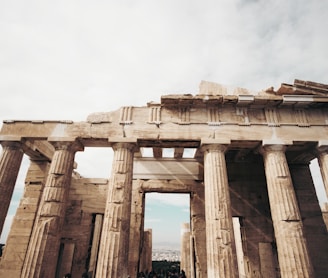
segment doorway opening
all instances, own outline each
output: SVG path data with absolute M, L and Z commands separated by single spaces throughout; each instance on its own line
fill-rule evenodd
M 186 225 L 190 225 L 190 195 L 183 193 L 146 193 L 145 207 L 144 230 L 152 229 L 152 259 L 154 271 L 162 271 L 169 269 L 179 271 L 180 261 L 181 240 L 182 238 L 183 230 Z

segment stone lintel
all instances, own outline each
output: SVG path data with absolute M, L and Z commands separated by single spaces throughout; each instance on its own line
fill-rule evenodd
M 219 138 L 215 139 L 209 138 L 202 138 L 201 141 L 201 146 L 210 145 L 214 144 L 217 145 L 229 145 L 231 144 L 231 140 L 226 138 Z
M 150 179 L 167 180 L 171 179 L 186 180 L 190 179 L 195 180 L 200 180 L 199 166 L 199 162 L 194 159 L 183 159 L 179 160 L 171 158 L 160 158 L 162 159 L 154 158 L 134 158 L 134 171 L 133 175 L 134 179 Z
M 3 120 L 3 123 L 6 124 L 24 123 L 42 124 L 47 123 L 57 123 L 72 124 L 75 122 L 71 120 L 18 120 L 6 119 L 8 120 Z
M 76 141 L 77 138 L 75 137 L 48 137 L 48 141 L 51 142 L 72 142 Z
M 184 139 L 172 139 L 172 137 L 165 137 L 164 133 L 162 137 L 161 135 L 161 139 L 145 139 L 141 138 L 137 140 L 139 148 L 140 147 L 150 147 L 171 148 L 198 148 L 200 144 L 199 140 L 197 139 L 192 139 L 188 140 Z
M 254 96 L 252 95 L 239 95 L 238 97 L 237 106 L 246 106 L 252 104 L 254 101 Z
M 312 95 L 283 95 L 283 100 L 282 105 L 303 105 L 305 106 L 314 101 L 314 99 Z
M 179 193 L 185 193 L 198 192 L 199 190 L 203 190 L 202 184 L 194 180 L 176 180 L 178 179 L 167 180 L 149 179 L 141 182 L 140 185 L 139 191 L 140 190 L 146 193 L 149 192 L 153 192 L 170 193 L 174 192 Z M 136 182 L 136 180 L 133 181 Z
M 112 145 L 116 144 L 117 143 L 129 143 L 136 144 L 137 142 L 137 138 L 135 137 L 110 137 L 109 139 L 108 137 L 108 142 Z
M 71 150 L 75 152 L 78 151 L 83 151 L 84 149 L 84 145 L 75 137 L 49 137 L 48 140 L 48 142 L 52 144 L 55 148 L 56 149 L 60 149 L 64 148 L 65 149 L 70 146 L 73 148 Z
M 26 140 L 24 143 L 24 153 L 30 157 L 30 159 L 35 160 L 47 160 L 51 161 L 54 153 L 54 149 L 53 145 L 49 142 L 45 140 Z
M 51 160 L 53 153 L 51 144 L 48 143 L 50 142 L 38 140 L 30 140 L 24 137 L 6 135 L 2 135 L 1 137 L 0 135 L 0 143 L 3 147 L 6 146 L 17 146 L 15 147 L 21 146 L 23 151 L 27 155 L 32 159 L 41 160 Z

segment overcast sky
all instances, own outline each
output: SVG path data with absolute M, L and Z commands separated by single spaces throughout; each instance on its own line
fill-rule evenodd
M 195 1 L 191 0 L 87 1 L 32 1 L 0 0 L 0 120 L 9 119 L 71 120 L 84 121 L 89 113 L 115 110 L 124 105 L 141 106 L 150 101 L 159 101 L 161 95 L 171 93 L 197 93 L 201 79 L 249 89 L 256 92 L 271 86 L 277 87 L 282 83 L 293 83 L 295 78 L 328 84 L 328 38 L 327 34 L 328 14 L 328 1 L 282 0 L 247 0 Z M 108 177 L 111 168 L 104 170 L 80 162 L 79 166 L 83 174 Z M 189 201 L 180 202 L 177 210 L 185 211 Z M 111 155 L 109 150 L 107 158 L 101 158 L 105 165 Z

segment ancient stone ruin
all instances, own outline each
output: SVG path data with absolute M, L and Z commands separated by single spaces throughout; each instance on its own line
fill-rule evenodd
M 3 149 L 0 161 L 0 226 L 2 231 L 23 154 L 29 156 L 30 164 L 25 181 L 25 190 L 12 225 L 0 263 L 0 277 L 63 277 L 65 273 L 71 273 L 73 277 L 80 277 L 86 272 L 92 277 L 136 277 L 138 271 L 151 267 L 151 231 L 144 231 L 145 194 L 151 192 L 190 193 L 190 226 L 184 226 L 181 260 L 188 277 L 328 277 L 328 236 L 323 214 L 319 206 L 308 163 L 317 157 L 326 191 L 328 193 L 328 85 L 296 80 L 293 85 L 284 84 L 277 90 L 270 88 L 255 95 L 241 88 L 233 89 L 202 81 L 198 95 L 163 95 L 160 103 L 149 102 L 146 107 L 123 107 L 117 111 L 91 114 L 85 122 L 59 121 L 4 121 L 0 134 Z M 87 147 L 113 148 L 114 154 L 111 174 L 108 179 L 84 178 L 75 171 L 75 152 L 82 152 Z M 163 157 L 163 148 L 174 148 L 174 158 Z M 143 157 L 143 148 L 153 148 L 153 157 Z M 195 152 L 193 158 L 186 158 L 183 153 L 188 149 Z

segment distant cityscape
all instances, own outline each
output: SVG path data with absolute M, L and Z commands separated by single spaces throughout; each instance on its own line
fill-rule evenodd
M 178 261 L 180 261 L 180 251 L 175 249 L 165 249 L 159 248 L 161 249 L 153 249 L 152 252 L 152 260 L 155 261 L 164 261 L 164 260 L 173 262 Z

